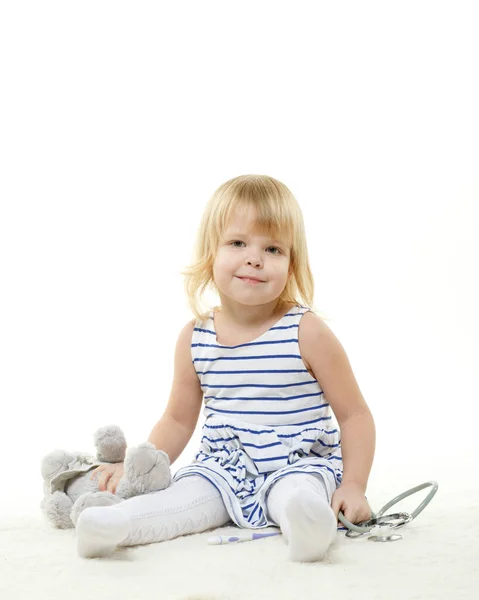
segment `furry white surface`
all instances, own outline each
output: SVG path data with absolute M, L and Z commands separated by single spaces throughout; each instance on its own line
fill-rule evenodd
M 109 558 L 87 560 L 77 557 L 75 530 L 55 530 L 38 513 L 14 517 L 3 517 L 0 522 L 0 598 L 4 600 L 43 599 L 60 600 L 160 598 L 164 600 L 216 600 L 313 598 L 342 599 L 447 599 L 477 598 L 479 581 L 479 486 L 477 481 L 468 482 L 465 469 L 462 475 L 451 464 L 439 463 L 432 468 L 417 466 L 413 472 L 393 466 L 374 470 L 368 489 L 368 498 L 376 511 L 396 495 L 427 480 L 434 479 L 439 482 L 439 490 L 432 502 L 417 519 L 400 530 L 403 540 L 387 543 L 373 543 L 366 538 L 348 539 L 341 532 L 323 563 L 297 564 L 287 561 L 287 548 L 281 536 L 246 543 L 221 546 L 207 546 L 208 533 L 188 536 L 168 542 L 118 550 Z M 426 495 L 424 491 L 398 505 L 394 510 L 412 511 Z M 231 527 L 223 527 L 218 532 L 238 531 Z

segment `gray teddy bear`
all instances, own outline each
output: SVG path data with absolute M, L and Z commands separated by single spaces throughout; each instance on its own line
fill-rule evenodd
M 97 451 L 96 457 L 89 454 L 59 450 L 55 450 L 44 457 L 41 463 L 41 471 L 44 482 L 44 495 L 40 506 L 47 519 L 56 527 L 63 529 L 74 527 L 80 514 L 85 508 L 93 506 L 110 506 L 134 496 L 164 489 L 171 484 L 170 460 L 166 453 L 155 448 L 153 444 L 146 442 L 128 449 L 124 434 L 120 428 L 112 425 L 100 428 L 94 435 L 94 441 Z M 124 473 L 117 487 L 116 494 L 98 491 L 98 476 L 92 479 L 90 472 L 102 463 L 116 463 L 124 461 Z

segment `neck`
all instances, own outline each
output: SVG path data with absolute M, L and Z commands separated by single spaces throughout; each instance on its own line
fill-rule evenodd
M 221 305 L 220 311 L 223 319 L 232 325 L 240 327 L 253 329 L 262 325 L 263 323 L 287 308 L 284 303 L 280 303 L 278 299 L 266 304 L 251 306 L 238 303 L 226 298 L 220 293 Z

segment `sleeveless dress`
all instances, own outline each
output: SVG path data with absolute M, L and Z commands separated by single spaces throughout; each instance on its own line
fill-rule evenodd
M 173 479 L 178 480 L 184 476 L 199 475 L 210 481 L 219 491 L 232 521 L 242 528 L 260 528 L 275 524 L 268 517 L 266 506 L 267 496 L 273 484 L 280 478 L 292 473 L 310 473 L 322 477 L 330 500 L 342 478 L 342 461 L 339 430 L 330 407 L 318 382 L 307 370 L 300 354 L 298 339 L 299 324 L 303 314 L 309 311 L 308 307 L 295 305 L 273 327 L 253 341 L 231 347 L 217 343 L 213 311 L 206 321 L 196 321 L 191 346 L 192 360 L 204 394 L 204 414 L 206 418 L 202 431 L 201 445 L 193 463 L 178 470 Z

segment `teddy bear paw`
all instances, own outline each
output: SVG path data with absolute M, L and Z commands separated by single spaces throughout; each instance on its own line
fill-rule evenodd
M 41 506 L 44 513 L 50 522 L 56 527 L 60 529 L 65 529 L 72 528 L 73 524 L 70 518 L 70 513 L 72 506 L 72 500 L 63 492 L 55 491 L 52 495 L 42 501 Z
M 115 463 L 124 461 L 127 444 L 124 434 L 120 427 L 114 425 L 110 425 L 99 428 L 94 434 L 94 443 L 97 449 L 97 457 L 100 462 L 104 462 Z
M 109 492 L 99 492 L 87 492 L 81 495 L 74 503 L 70 513 L 70 519 L 75 527 L 81 512 L 89 507 L 98 507 L 111 506 L 117 504 L 123 500 L 121 498 Z
M 170 463 L 168 455 L 164 452 L 156 449 L 154 445 L 148 442 L 136 446 L 128 449 L 124 463 L 124 475 L 117 489 L 117 493 L 125 498 L 149 492 L 162 490 L 170 485 L 171 479 Z

